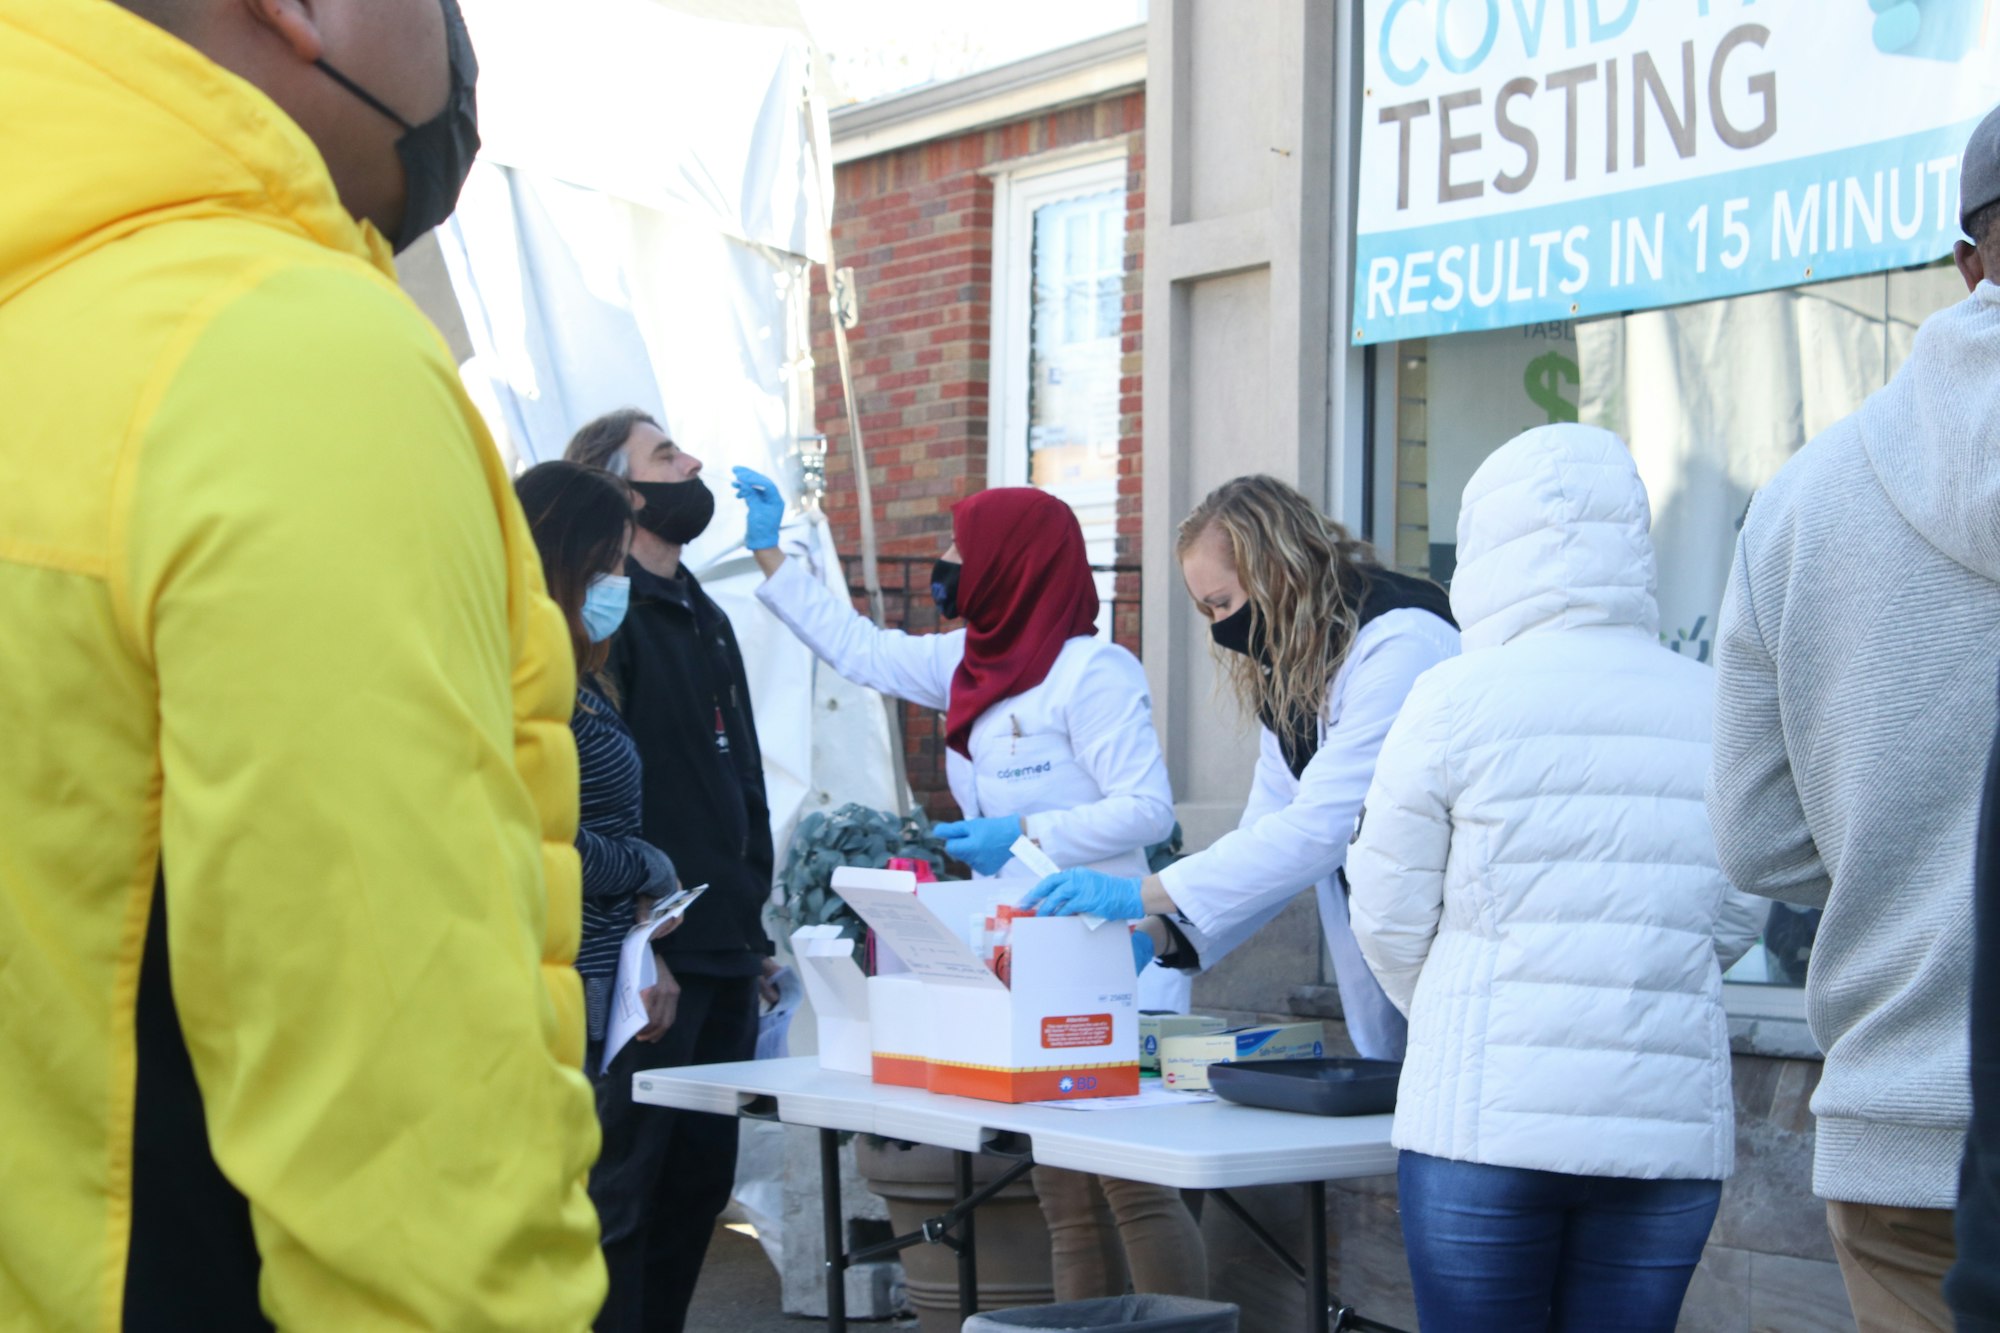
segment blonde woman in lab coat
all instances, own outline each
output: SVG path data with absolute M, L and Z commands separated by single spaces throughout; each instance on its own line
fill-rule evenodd
M 1401 1059 L 1408 1027 L 1366 965 L 1349 926 L 1341 870 L 1382 742 L 1418 675 L 1459 652 L 1447 595 L 1436 584 L 1387 569 L 1359 542 L 1291 486 L 1266 476 L 1233 479 L 1210 494 L 1179 526 L 1177 549 L 1185 584 L 1210 629 L 1225 679 L 1243 707 L 1261 723 L 1261 756 L 1240 826 L 1205 849 L 1149 877 L 1084 866 L 1047 878 L 1024 901 L 1045 915 L 1088 913 L 1115 919 L 1145 919 L 1168 963 L 1197 954 L 1206 966 L 1264 924 L 1303 889 L 1316 888 L 1349 1036 L 1364 1057 Z
M 767 576 L 757 597 L 815 653 L 850 681 L 947 714 L 947 779 L 964 819 L 935 826 L 949 853 L 981 876 L 1034 880 L 1009 849 L 1025 833 L 1057 864 L 1125 876 L 1146 874 L 1145 848 L 1169 837 L 1174 821 L 1170 786 L 1155 733 L 1144 672 L 1129 651 L 1096 637 L 1098 600 L 1079 525 L 1067 504 L 1033 488 L 1001 488 L 978 493 L 953 506 L 953 543 L 936 565 L 932 589 L 942 614 L 966 622 L 957 632 L 922 635 L 879 629 L 777 547 L 784 500 L 773 481 L 738 467 L 735 488 L 750 510 L 746 544 Z M 1137 1291 L 1205 1296 L 1206 1264 L 1199 1231 L 1177 1190 L 1039 1167 L 1034 1180 L 1052 1233 L 1056 1296 L 1061 1301 L 1120 1294 L 1128 1270 Z M 1186 1008 L 1186 980 L 1148 964 L 1140 981 L 1141 1006 Z M 1135 936 L 1135 953 L 1151 950 L 1144 933 Z

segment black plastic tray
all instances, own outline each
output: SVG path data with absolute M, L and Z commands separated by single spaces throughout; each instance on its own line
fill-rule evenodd
M 1223 1099 L 1245 1105 L 1292 1112 L 1333 1116 L 1353 1116 L 1393 1112 L 1402 1063 L 1347 1057 L 1260 1061 L 1211 1065 L 1207 1071 L 1212 1090 Z

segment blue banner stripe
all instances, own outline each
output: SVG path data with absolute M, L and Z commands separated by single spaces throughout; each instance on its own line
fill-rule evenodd
M 1519 211 L 1357 237 L 1353 336 L 1357 345 L 1684 304 L 1927 263 L 1948 252 L 1958 236 L 1958 162 L 1976 119 L 1961 124 L 1780 163 Z

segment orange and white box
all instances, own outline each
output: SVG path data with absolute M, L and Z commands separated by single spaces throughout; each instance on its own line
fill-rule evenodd
M 928 1087 L 929 1065 L 923 1053 L 930 1041 L 923 983 L 914 973 L 905 973 L 867 978 L 867 991 L 871 1021 L 871 1076 L 874 1083 L 920 1088 Z
M 1136 982 L 1127 928 L 1115 922 L 1093 929 L 1077 917 L 1016 919 L 1011 925 L 1012 989 L 1000 982 L 950 921 L 965 922 L 992 891 L 986 884 L 916 885 L 909 873 L 840 868 L 832 885 L 909 971 L 869 979 L 875 1081 L 910 1085 L 918 1061 L 931 1091 L 1005 1102 L 1136 1095 L 1138 1088 L 1138 1024 Z

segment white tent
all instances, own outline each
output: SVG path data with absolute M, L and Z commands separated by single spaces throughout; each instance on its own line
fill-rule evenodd
M 437 234 L 474 354 L 464 373 L 499 437 L 523 465 L 559 456 L 574 429 L 606 410 L 630 405 L 653 413 L 684 448 L 702 459 L 718 513 L 684 558 L 732 620 L 749 671 L 780 857 L 801 814 L 854 799 L 881 809 L 897 807 L 886 715 L 877 697 L 826 671 L 752 596 L 761 577 L 741 545 L 744 511 L 728 487 L 730 466 L 743 464 L 775 477 L 791 499 L 784 544 L 809 558 L 833 586 L 845 587 L 825 523 L 800 511 L 799 439 L 813 435 L 808 266 L 825 261 L 832 183 L 824 111 L 811 93 L 811 50 L 802 32 L 705 19 L 646 0 L 463 0 L 481 64 L 479 104 L 483 150 L 455 215 Z

